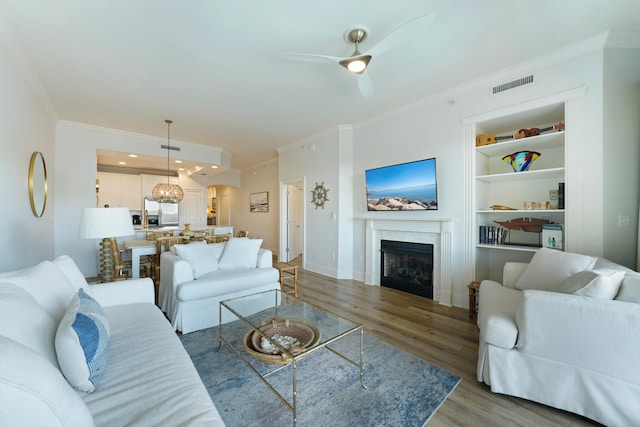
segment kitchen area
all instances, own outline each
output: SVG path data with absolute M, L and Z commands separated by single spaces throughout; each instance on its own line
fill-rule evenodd
M 184 199 L 179 203 L 159 203 L 151 196 L 153 188 L 159 183 L 178 184 L 178 177 L 136 173 L 121 173 L 98 171 L 96 181 L 96 207 L 128 207 L 136 235 L 117 239 L 124 257 L 132 261 L 131 278 L 139 277 L 140 257 L 156 254 L 156 244 L 146 239 L 149 231 L 168 231 L 175 236 L 181 235 L 187 226 L 190 231 L 203 231 L 208 235 L 233 235 L 233 226 L 229 225 L 229 216 L 225 218 L 226 225 L 218 225 L 217 215 L 220 210 L 217 197 L 211 197 L 212 189 L 198 188 L 194 185 L 184 189 Z M 215 187 L 212 192 L 215 196 Z

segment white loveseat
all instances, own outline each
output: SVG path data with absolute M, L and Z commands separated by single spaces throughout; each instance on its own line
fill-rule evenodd
M 153 284 L 150 279 L 144 279 L 89 285 L 71 258 L 63 256 L 26 269 L 0 274 L 0 425 L 5 426 L 79 426 L 224 426 L 222 421 L 187 353 L 166 318 L 154 304 Z
M 606 260 L 548 249 L 539 249 L 529 263 L 505 263 L 503 284 L 487 280 L 480 282 L 478 321 L 480 333 L 477 380 L 488 384 L 493 392 L 516 396 L 579 414 L 609 426 L 640 425 L 640 366 L 637 361 L 640 351 L 640 274 Z
M 220 301 L 280 288 L 279 273 L 272 265 L 272 251 L 260 247 L 263 239 L 231 238 L 225 242 L 208 244 L 204 241 L 172 246 L 171 251 L 161 254 L 159 297 L 160 306 L 170 320 L 174 328 L 184 334 L 218 325 L 220 312 L 219 307 Z M 235 320 L 226 310 L 222 322 Z

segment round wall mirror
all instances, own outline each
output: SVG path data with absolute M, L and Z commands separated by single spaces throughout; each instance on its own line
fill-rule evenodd
M 29 171 L 28 182 L 30 203 L 33 214 L 37 217 L 42 217 L 46 206 L 47 196 L 47 177 L 45 161 L 41 152 L 34 152 L 31 157 Z

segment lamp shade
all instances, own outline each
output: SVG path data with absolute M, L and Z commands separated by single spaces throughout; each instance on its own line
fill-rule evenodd
M 84 208 L 81 219 L 78 237 L 84 239 L 99 239 L 109 237 L 129 236 L 135 234 L 130 214 L 128 208 Z

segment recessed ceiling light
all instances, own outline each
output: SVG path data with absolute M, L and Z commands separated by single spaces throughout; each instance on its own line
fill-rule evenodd
M 183 171 L 186 170 L 182 167 L 178 168 L 179 171 Z
M 180 160 L 174 160 L 176 161 L 174 162 L 179 164 L 184 163 Z
M 219 167 L 216 165 L 212 165 L 211 167 L 212 169 L 216 169 Z
M 132 158 L 136 158 L 139 156 L 135 154 L 129 154 L 128 157 Z
M 127 163 L 123 161 L 119 161 L 118 164 L 121 165 L 126 165 Z

